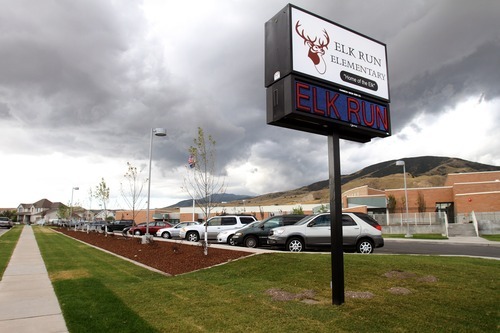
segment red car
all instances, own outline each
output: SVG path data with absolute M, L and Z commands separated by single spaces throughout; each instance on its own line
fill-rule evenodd
M 159 229 L 164 228 L 173 227 L 170 223 L 162 221 L 156 221 L 154 222 L 150 222 L 148 227 L 149 231 L 149 234 L 154 236 Z M 146 234 L 146 231 L 147 227 L 146 223 L 142 223 L 138 225 L 130 228 L 129 233 L 133 234 L 134 235 L 142 235 Z

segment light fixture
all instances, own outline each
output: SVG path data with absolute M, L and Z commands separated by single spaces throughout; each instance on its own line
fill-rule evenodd
M 153 144 L 153 140 L 154 136 L 164 137 L 167 133 L 165 128 L 152 128 L 151 131 L 150 145 L 149 158 L 149 164 L 148 187 L 147 207 L 146 226 L 146 234 L 144 235 L 142 243 L 149 243 L 151 236 L 149 233 L 150 207 L 150 202 L 151 180 L 151 170 L 152 158 Z
M 70 204 L 70 208 L 69 221 L 70 219 L 69 223 L 69 227 L 71 227 L 72 216 L 73 210 L 73 198 L 74 190 L 79 190 L 79 187 L 72 187 L 72 192 Z
M 405 236 L 405 237 L 409 238 L 413 237 L 412 236 L 410 232 L 409 224 L 408 207 L 408 202 L 407 187 L 406 178 L 405 161 L 401 160 L 399 160 L 395 162 L 397 166 L 403 166 L 404 182 L 405 199 L 406 213 L 406 217 L 405 217 L 407 225 L 407 232 Z

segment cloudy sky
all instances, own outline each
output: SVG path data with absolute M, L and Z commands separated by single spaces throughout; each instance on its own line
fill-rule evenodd
M 163 207 L 190 197 L 181 188 L 185 174 L 189 148 L 200 126 L 217 141 L 217 165 L 224 174 L 228 193 L 253 195 L 288 190 L 328 178 L 327 137 L 266 125 L 264 74 L 264 24 L 289 2 L 278 0 L 205 0 L 201 1 L 133 0 L 122 1 L 108 0 L 0 0 L 0 135 L 1 177 L 0 208 L 12 207 L 44 198 L 69 204 L 75 186 L 73 202 L 97 210 L 98 204 L 89 194 L 104 178 L 111 192 L 108 208 L 127 209 L 120 192 L 128 162 L 142 170 L 140 176 L 147 178 L 151 128 L 166 127 L 169 136 L 153 140 L 151 207 Z M 492 165 L 500 165 L 500 4 L 498 0 L 328 0 L 296 0 L 293 4 L 387 44 L 390 81 L 392 136 L 363 144 L 341 141 L 341 174 L 348 174 L 375 163 L 401 158 L 427 155 L 455 157 Z

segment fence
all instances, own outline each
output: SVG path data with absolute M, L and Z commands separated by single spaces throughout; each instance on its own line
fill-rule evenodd
M 412 213 L 408 214 L 408 221 L 406 221 L 406 213 L 382 214 L 374 214 L 372 217 L 376 219 L 383 228 L 383 232 L 386 234 L 405 234 L 409 233 L 412 234 L 416 233 L 421 234 L 446 234 L 446 214 L 443 212 L 428 212 L 424 213 Z
M 412 213 L 408 214 L 408 221 L 405 220 L 406 213 L 384 214 L 377 214 L 371 215 L 383 228 L 384 234 L 407 234 L 409 230 L 409 234 L 437 234 L 448 235 L 448 221 L 445 212 L 427 212 L 425 213 Z M 473 212 L 466 214 L 457 214 L 455 221 L 459 224 L 473 224 L 476 229 L 476 234 L 485 235 L 500 234 L 500 212 L 486 212 L 478 213 Z

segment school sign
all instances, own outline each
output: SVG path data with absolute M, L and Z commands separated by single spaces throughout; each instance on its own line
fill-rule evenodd
M 334 132 L 339 134 L 340 138 L 360 142 L 367 142 L 376 137 L 386 137 L 391 136 L 389 104 L 390 100 L 388 76 L 387 52 L 384 44 L 289 4 L 265 24 L 265 77 L 267 112 L 267 123 L 274 125 L 324 135 Z

